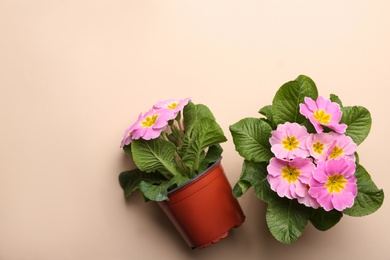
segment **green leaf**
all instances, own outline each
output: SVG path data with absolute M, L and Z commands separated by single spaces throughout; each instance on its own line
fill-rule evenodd
M 140 139 L 132 141 L 132 151 L 133 159 L 135 163 L 141 171 L 148 172 L 153 172 L 157 171 L 164 175 L 168 180 L 175 175 L 180 175 L 180 171 L 174 161 L 176 150 L 176 146 L 172 143 L 168 141 L 164 140 L 160 138 L 155 139 L 147 140 Z
M 268 227 L 273 236 L 280 242 L 287 244 L 290 244 L 297 240 L 300 237 L 310 218 L 310 209 L 303 205 L 298 203 L 295 199 L 293 200 L 282 198 L 278 199 L 268 204 L 266 214 L 266 219 Z
M 141 181 L 140 186 L 140 190 L 143 194 L 148 200 L 156 201 L 160 201 L 167 200 L 168 198 L 168 183 L 162 183 L 158 185 L 155 185 L 147 182 Z
M 384 193 L 382 189 L 378 189 L 374 182 L 372 181 L 371 177 L 364 167 L 358 164 L 357 165 L 355 176 L 357 180 L 358 193 L 355 199 L 354 205 L 350 208 L 345 209 L 343 212 L 344 213 L 351 216 L 363 216 L 371 214 L 378 210 L 382 206 L 384 198 Z
M 275 121 L 276 125 L 280 124 L 284 124 L 286 122 L 295 122 L 300 124 L 305 120 L 304 116 L 300 114 L 299 109 L 300 111 L 299 104 L 304 102 L 304 97 L 309 97 L 315 100 L 318 96 L 318 92 L 317 88 L 315 84 L 308 76 L 300 75 L 296 80 L 288 82 L 282 85 L 276 93 L 272 103 L 272 108 L 273 120 Z
M 272 110 L 272 106 L 271 105 L 267 105 L 259 110 L 259 113 L 265 116 L 266 117 L 265 121 L 270 125 L 272 129 L 276 129 L 277 126 L 273 120 Z
M 236 199 L 237 198 L 241 196 L 252 186 L 250 182 L 249 182 L 244 179 L 241 179 L 237 181 L 237 182 L 234 186 L 232 190 L 233 195 Z
M 184 123 L 186 131 L 186 132 L 191 131 L 192 128 L 201 122 L 202 119 L 207 118 L 212 119 L 210 120 L 216 121 L 216 120 L 210 109 L 206 106 L 202 104 L 199 104 L 195 105 L 194 103 L 190 102 L 184 107 L 183 111 Z
M 123 147 L 123 149 L 126 155 L 130 156 L 131 157 L 132 157 L 131 148 L 131 142 L 130 144 Z
M 137 168 L 132 170 L 128 171 L 121 172 L 119 176 L 119 181 L 120 185 L 124 191 L 124 194 L 125 198 L 126 198 L 133 194 L 133 192 L 139 189 L 139 184 L 143 181 L 156 184 L 160 183 L 166 180 L 163 175 L 157 172 L 153 173 L 149 173 L 143 172 Z
M 272 110 L 271 112 L 272 107 L 271 105 L 267 105 L 265 106 L 259 110 L 259 113 L 263 115 L 268 118 L 271 117 L 272 117 Z
M 340 105 L 340 108 L 343 107 L 342 102 L 337 95 L 333 94 L 331 94 L 330 97 L 331 102 L 334 102 Z
M 144 196 L 147 200 L 158 201 L 169 200 L 168 193 L 168 191 L 180 186 L 184 184 L 190 180 L 190 179 L 184 176 L 179 175 L 175 175 L 171 180 L 158 183 L 158 184 L 152 183 L 154 182 L 141 181 L 139 186 L 140 190 Z
M 242 166 L 241 175 L 239 179 L 233 188 L 233 196 L 237 198 L 241 196 L 251 187 L 259 178 L 260 180 L 260 171 L 256 170 L 256 166 L 250 167 L 249 164 L 257 164 L 252 162 L 244 160 L 244 162 Z M 244 166 L 248 164 L 248 167 Z
M 321 231 L 325 231 L 336 225 L 341 219 L 343 215 L 343 213 L 339 211 L 336 210 L 326 211 L 322 208 L 317 208 L 319 209 L 313 209 L 311 214 L 310 221 L 312 223 L 314 227 Z
M 271 133 L 272 129 L 269 124 L 260 119 L 254 118 L 245 118 L 230 126 L 229 129 L 232 135 L 236 151 L 244 158 L 247 160 L 255 162 L 267 162 L 274 156 L 270 150 L 270 146 L 269 139 L 271 137 Z
M 358 145 L 363 142 L 370 132 L 372 121 L 370 113 L 367 109 L 361 106 L 354 106 L 352 107 L 344 107 L 341 109 L 342 113 L 342 117 L 340 123 L 348 124 L 345 134 L 351 137 L 356 144 Z
M 277 194 L 271 189 L 269 183 L 267 179 L 267 166 L 268 164 L 264 162 L 260 163 L 256 163 L 249 161 L 244 160 L 241 175 L 239 180 L 233 189 L 233 194 L 235 197 L 239 197 L 243 194 L 252 186 L 254 187 L 254 192 L 258 198 L 265 202 L 269 202 L 278 198 Z
M 223 149 L 220 144 L 217 144 L 210 146 L 209 149 L 208 149 L 205 157 L 199 168 L 199 171 L 200 173 L 206 170 L 210 165 L 211 164 L 219 160 L 223 151 Z
M 355 159 L 355 163 L 358 164 L 359 164 L 360 158 L 358 153 L 356 152 L 354 153 Z
M 183 185 L 189 181 L 191 180 L 191 179 L 185 176 L 180 175 L 176 175 L 178 176 L 175 176 L 170 180 L 167 186 L 169 191 L 173 189 Z
M 241 196 L 254 184 L 260 179 L 261 179 L 260 175 L 260 171 L 257 169 L 256 165 L 257 164 L 252 162 L 244 160 L 240 177 L 238 181 L 233 188 L 233 195 L 237 198 Z
M 189 176 L 192 177 L 199 173 L 201 165 L 206 156 L 205 149 L 212 146 L 226 141 L 226 138 L 221 127 L 219 126 L 210 110 L 205 106 L 201 104 L 196 105 L 189 103 L 184 109 L 184 122 L 186 131 L 182 146 L 179 151 L 182 161 L 190 170 Z

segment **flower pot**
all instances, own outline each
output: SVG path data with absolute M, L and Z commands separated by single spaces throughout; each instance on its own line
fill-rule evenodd
M 203 248 L 207 247 L 223 238 L 227 237 L 228 232 L 231 228 L 240 226 L 245 221 L 245 216 L 236 198 L 233 197 L 231 187 L 222 167 L 220 159 L 199 175 L 185 184 L 173 190 L 168 193 L 169 201 L 156 202 L 164 211 L 188 245 L 192 248 Z

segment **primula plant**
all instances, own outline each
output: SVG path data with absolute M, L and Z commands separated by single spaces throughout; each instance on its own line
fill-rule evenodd
M 244 159 L 241 176 L 233 189 L 234 197 L 240 197 L 252 186 L 257 197 L 267 204 L 266 221 L 271 234 L 280 242 L 290 244 L 300 237 L 309 221 L 319 230 L 324 231 L 338 223 L 344 214 L 351 216 L 363 216 L 373 213 L 381 207 L 385 193 L 375 185 L 366 169 L 359 162 L 357 147 L 369 134 L 372 121 L 369 111 L 361 106 L 343 106 L 341 100 L 333 94 L 328 98 L 319 96 L 316 85 L 309 77 L 301 75 L 295 80 L 286 83 L 278 89 L 271 104 L 261 108 L 259 112 L 263 117 L 257 118 L 245 118 L 229 127 L 236 150 Z
M 202 104 L 194 104 L 187 98 L 182 100 L 170 100 L 158 102 L 147 112 L 139 115 L 138 119 L 125 131 L 121 146 L 126 154 L 132 157 L 137 167 L 131 170 L 123 172 L 119 175 L 119 181 L 126 198 L 139 188 L 146 202 L 147 200 L 160 201 L 167 200 L 169 191 L 187 182 L 207 169 L 209 165 L 217 161 L 221 156 L 223 150 L 219 144 L 227 140 L 221 128 L 209 108 Z

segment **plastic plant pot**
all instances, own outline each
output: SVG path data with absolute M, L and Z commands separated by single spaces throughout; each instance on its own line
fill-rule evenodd
M 220 159 L 202 173 L 185 184 L 169 192 L 168 195 L 169 200 L 165 201 L 157 202 L 169 218 L 189 246 L 194 249 L 204 248 L 216 243 L 227 236 L 230 229 L 238 227 L 245 221 L 245 216 L 237 200 L 232 194 L 232 189 L 221 164 L 221 159 Z

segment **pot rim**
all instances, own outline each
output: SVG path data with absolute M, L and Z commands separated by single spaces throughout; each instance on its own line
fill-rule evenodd
M 168 191 L 168 195 L 169 195 L 177 191 L 187 185 L 192 184 L 190 183 L 194 182 L 200 178 L 213 168 L 219 164 L 222 159 L 222 156 L 220 156 L 219 159 L 218 159 L 206 169 L 201 173 L 196 176 L 183 184 L 177 187 L 172 190 Z

